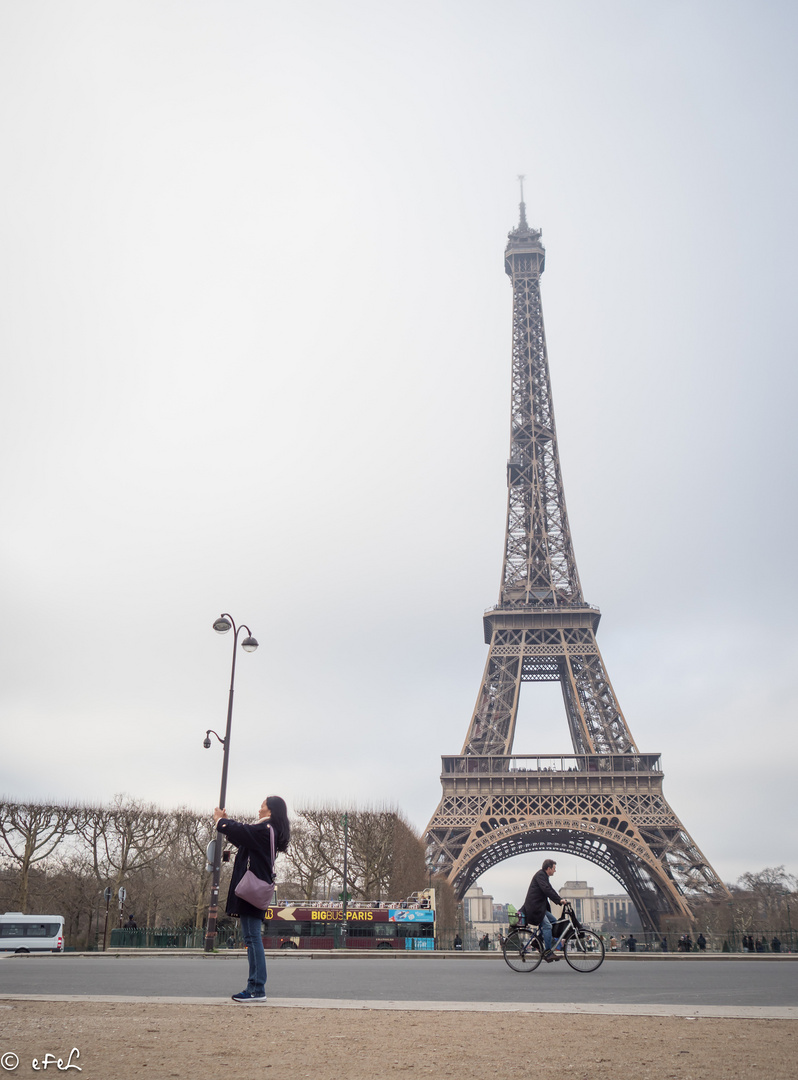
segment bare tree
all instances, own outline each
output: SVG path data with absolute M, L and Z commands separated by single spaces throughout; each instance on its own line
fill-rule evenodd
M 0 836 L 5 847 L 5 852 L 18 869 L 17 888 L 14 902 L 16 911 L 27 912 L 30 875 L 32 867 L 47 860 L 56 850 L 74 823 L 74 807 L 51 804 L 18 803 L 4 800 L 0 805 Z
M 426 886 L 427 878 L 421 841 L 395 809 L 348 809 L 329 807 L 305 807 L 299 811 L 292 825 L 292 840 L 286 858 L 288 876 L 300 884 L 306 900 L 326 896 L 343 882 L 344 818 L 346 814 L 348 858 L 347 885 L 354 899 L 379 900 L 389 898 L 394 889 L 396 900 Z
M 317 897 L 320 892 L 323 898 L 327 897 L 334 883 L 342 881 L 343 853 L 343 834 L 342 813 L 338 808 L 322 807 L 309 807 L 298 812 L 292 824 L 292 834 L 291 843 L 285 858 L 291 869 L 293 877 L 304 884 L 308 900 Z
M 186 808 L 181 808 L 176 813 L 174 864 L 178 869 L 181 886 L 180 894 L 185 910 L 191 914 L 191 921 L 195 928 L 200 928 L 204 923 L 208 905 L 211 873 L 206 870 L 207 861 L 206 853 L 209 842 L 217 835 L 214 824 L 210 816 L 198 814 Z
M 304 821 L 300 816 L 292 821 L 291 842 L 287 853 L 281 855 L 278 867 L 282 880 L 288 878 L 299 886 L 301 897 L 307 901 L 319 898 L 318 894 L 323 888 L 331 871 L 327 856 L 320 851 L 316 834 Z
M 349 876 L 353 894 L 357 899 L 381 900 L 387 898 L 392 873 L 397 814 L 393 811 L 360 810 L 349 814 Z
M 777 930 L 790 924 L 789 905 L 795 902 L 798 885 L 798 879 L 785 871 L 784 865 L 776 867 L 768 867 L 759 872 L 747 872 L 740 877 L 736 885 L 730 887 L 735 929 L 750 933 L 757 928 L 764 930 Z
M 390 898 L 402 898 L 431 884 L 432 878 L 425 864 L 425 846 L 423 841 L 413 830 L 401 814 L 395 813 L 393 821 L 393 832 L 390 872 L 388 892 Z
M 65 916 L 65 937 L 76 948 L 89 948 L 97 931 L 104 908 L 102 897 L 89 860 L 85 848 L 59 850 L 48 863 L 44 880 L 37 884 L 36 897 L 39 910 L 56 912 Z
M 87 846 L 94 874 L 98 883 L 109 886 L 116 895 L 120 887 L 132 875 L 156 864 L 173 844 L 175 836 L 175 821 L 173 813 L 138 800 L 128 799 L 120 795 L 116 797 L 110 807 L 85 807 L 76 826 Z M 108 935 L 106 930 L 104 944 L 106 948 Z

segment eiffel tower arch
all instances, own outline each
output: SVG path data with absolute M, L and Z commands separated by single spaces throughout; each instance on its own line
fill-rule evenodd
M 596 639 L 600 610 L 584 601 L 568 522 L 558 450 L 540 293 L 540 277 L 546 262 L 540 231 L 528 226 L 522 186 L 519 225 L 509 233 L 504 265 L 513 287 L 510 455 L 507 466 L 507 522 L 499 603 L 482 618 L 489 656 L 461 754 L 442 757 L 442 798 L 426 830 L 428 865 L 449 878 L 459 900 L 482 873 L 503 860 L 537 850 L 566 852 L 595 863 L 621 883 L 631 897 L 645 929 L 657 931 L 672 917 L 691 918 L 690 899 L 729 900 L 729 893 L 665 799 L 660 754 L 638 751 L 607 673 Z M 528 681 L 560 683 L 573 753 L 558 755 L 513 755 L 512 751 L 521 686 Z

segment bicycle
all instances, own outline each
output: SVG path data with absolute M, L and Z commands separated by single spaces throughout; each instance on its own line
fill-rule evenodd
M 562 949 L 562 954 L 571 968 L 581 972 L 594 972 L 603 962 L 605 955 L 604 945 L 599 935 L 583 927 L 576 917 L 570 904 L 565 904 L 560 922 L 565 922 L 565 926 L 557 939 L 552 941 L 552 951 Z M 502 952 L 507 965 L 519 973 L 535 971 L 543 959 L 544 948 L 541 927 L 534 928 L 524 925 L 512 927 L 506 938 L 502 938 Z

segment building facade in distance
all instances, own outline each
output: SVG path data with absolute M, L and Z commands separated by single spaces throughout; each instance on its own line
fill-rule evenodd
M 641 930 L 640 920 L 630 897 L 624 893 L 595 895 L 593 887 L 589 887 L 586 881 L 568 881 L 557 890 L 563 899 L 568 899 L 572 904 L 577 917 L 580 921 L 597 930 Z
M 509 919 L 507 905 L 496 904 L 492 895 L 485 894 L 480 886 L 473 886 L 467 890 L 463 900 L 463 912 L 466 930 L 465 937 L 465 947 L 469 949 L 478 948 L 480 939 L 487 933 L 489 938 L 491 950 L 499 948 L 499 934 L 506 936 L 509 932 Z

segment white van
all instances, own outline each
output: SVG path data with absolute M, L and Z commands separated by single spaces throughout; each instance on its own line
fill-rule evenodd
M 0 952 L 28 953 L 33 952 L 64 952 L 64 920 L 63 916 L 47 915 L 28 915 L 17 912 L 8 912 L 0 916 Z

